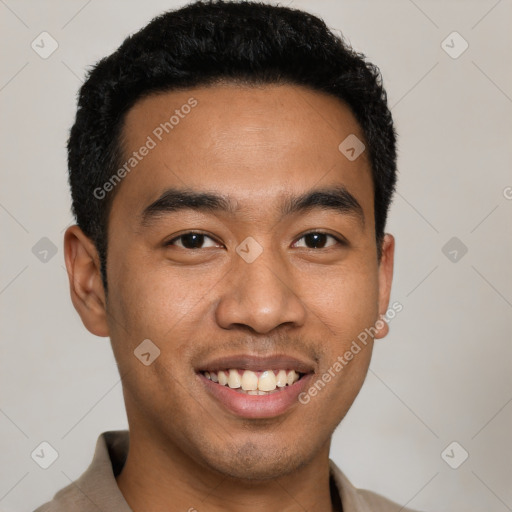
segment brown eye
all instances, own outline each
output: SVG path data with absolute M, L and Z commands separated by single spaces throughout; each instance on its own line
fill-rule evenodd
M 313 249 L 321 249 L 333 246 L 339 244 L 343 245 L 342 241 L 333 235 L 321 232 L 311 232 L 302 236 L 297 243 L 293 245 L 296 247 L 298 246 Z M 301 245 L 299 242 L 300 240 L 305 240 Z M 330 238 L 333 242 L 329 243 Z
M 218 244 L 210 237 L 204 234 L 200 233 L 193 232 L 189 232 L 181 235 L 177 237 L 166 243 L 166 246 L 172 246 L 172 245 L 184 248 L 185 249 L 199 249 L 207 247 L 216 247 Z

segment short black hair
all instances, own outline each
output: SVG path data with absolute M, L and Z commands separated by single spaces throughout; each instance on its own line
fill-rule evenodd
M 115 52 L 99 61 L 89 72 L 86 80 L 80 90 L 76 117 L 68 142 L 68 161 L 73 213 L 80 228 L 94 242 L 99 254 L 103 284 L 107 288 L 106 272 L 108 219 L 116 187 L 103 198 L 98 198 L 94 191 L 103 186 L 123 163 L 121 135 L 126 112 L 139 100 L 153 93 L 211 85 L 225 81 L 250 85 L 283 84 L 299 85 L 335 96 L 348 105 L 363 131 L 372 169 L 373 178 L 376 237 L 379 260 L 386 221 L 396 182 L 396 135 L 379 69 L 367 61 L 364 55 L 353 50 L 343 37 L 332 32 L 320 18 L 301 10 L 259 2 L 210 0 L 196 2 L 158 16 L 136 34 L 129 36 Z

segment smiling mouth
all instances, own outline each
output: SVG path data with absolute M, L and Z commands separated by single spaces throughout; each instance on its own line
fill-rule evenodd
M 230 368 L 232 369 L 213 371 L 203 371 L 199 372 L 208 379 L 221 386 L 228 387 L 237 392 L 248 395 L 268 395 L 280 392 L 286 388 L 291 386 L 301 379 L 306 374 L 293 370 L 281 369 L 257 371 Z

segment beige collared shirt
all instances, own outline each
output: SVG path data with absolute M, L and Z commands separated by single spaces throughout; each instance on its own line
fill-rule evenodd
M 124 430 L 103 432 L 98 438 L 93 459 L 86 471 L 76 480 L 56 493 L 52 501 L 46 503 L 37 508 L 34 512 L 133 512 L 125 500 L 117 484 L 115 476 L 120 473 L 125 462 L 129 445 L 129 430 Z M 331 472 L 339 492 L 344 512 L 413 512 L 372 492 L 355 489 L 338 467 L 330 460 Z

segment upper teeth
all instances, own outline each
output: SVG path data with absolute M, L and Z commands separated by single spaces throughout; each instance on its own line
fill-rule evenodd
M 210 372 L 207 371 L 203 372 L 206 377 L 214 382 L 218 382 L 221 385 L 226 385 L 233 389 L 240 388 L 245 391 L 252 391 L 256 390 L 265 391 L 273 391 L 277 387 L 281 388 L 287 385 L 291 385 L 299 379 L 299 374 L 293 370 L 268 370 L 256 373 L 250 370 L 230 369 L 226 371 Z

